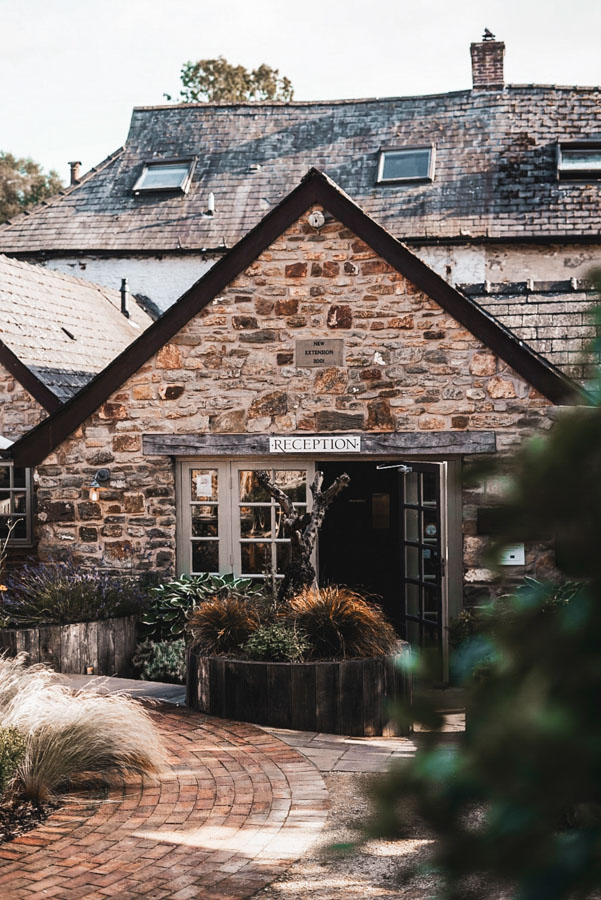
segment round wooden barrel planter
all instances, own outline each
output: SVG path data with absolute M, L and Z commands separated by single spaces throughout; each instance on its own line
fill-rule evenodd
M 187 702 L 192 708 L 218 717 L 289 729 L 360 736 L 372 735 L 403 736 L 409 734 L 409 729 L 401 729 L 390 716 L 390 707 L 395 701 L 411 699 L 411 673 L 399 666 L 399 655 L 410 652 L 409 645 L 403 643 L 395 656 L 335 661 L 296 663 L 274 663 L 201 656 L 195 647 L 187 655 Z
M 125 675 L 129 673 L 136 642 L 136 615 L 96 621 L 63 625 L 43 625 L 27 628 L 0 628 L 0 652 L 12 656 L 22 652 L 28 653 L 28 663 L 46 663 L 59 672 L 66 674 Z

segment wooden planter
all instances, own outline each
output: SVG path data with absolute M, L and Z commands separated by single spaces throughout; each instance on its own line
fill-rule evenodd
M 27 652 L 29 663 L 47 663 L 58 672 L 66 674 L 125 675 L 129 673 L 136 642 L 136 616 L 129 616 L 98 621 L 63 625 L 46 625 L 28 628 L 0 629 L 0 652 L 13 656 L 20 652 Z M 87 671 L 92 666 L 93 672 Z
M 362 736 L 367 735 L 407 735 L 410 729 L 401 729 L 390 717 L 390 707 L 393 702 L 411 699 L 411 675 L 398 666 L 400 653 L 409 653 L 409 644 L 402 644 L 398 655 L 355 660 L 297 663 L 271 663 L 202 656 L 193 648 L 187 655 L 187 702 L 192 708 L 218 717 L 295 730 Z

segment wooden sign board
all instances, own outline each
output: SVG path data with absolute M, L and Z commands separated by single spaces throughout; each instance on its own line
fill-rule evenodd
M 336 366 L 344 366 L 344 339 L 305 339 L 295 341 L 295 365 L 300 368 Z

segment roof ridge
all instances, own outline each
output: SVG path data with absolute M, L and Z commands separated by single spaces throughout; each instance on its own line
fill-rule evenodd
M 66 197 L 71 195 L 74 191 L 88 182 L 93 176 L 102 171 L 120 155 L 125 151 L 125 145 L 122 145 L 115 151 L 110 154 L 103 160 L 98 165 L 94 166 L 73 184 L 59 190 L 59 192 L 10 218 L 4 222 L 0 223 L 0 233 L 8 230 L 14 225 L 31 216 L 40 210 L 55 205 L 60 202 Z

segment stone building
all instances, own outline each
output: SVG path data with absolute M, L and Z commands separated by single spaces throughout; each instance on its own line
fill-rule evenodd
M 254 473 L 266 467 L 301 505 L 311 502 L 308 487 L 317 468 L 330 480 L 346 469 L 353 483 L 328 514 L 316 557 L 321 580 L 356 585 L 382 596 L 392 617 L 415 639 L 444 638 L 444 624 L 460 610 L 466 591 L 489 591 L 493 575 L 481 566 L 477 509 L 485 501 L 484 490 L 461 492 L 459 474 L 466 458 L 505 450 L 550 425 L 560 406 L 579 402 L 580 390 L 572 380 L 470 298 L 457 291 L 319 172 L 312 169 L 299 185 L 162 316 L 74 397 L 12 446 L 14 465 L 37 468 L 37 536 L 41 558 L 67 552 L 85 564 L 129 571 L 185 572 L 234 571 L 260 579 L 277 577 L 285 564 L 287 545 L 274 504 L 260 490 Z M 539 547 L 517 547 L 506 561 L 514 574 L 540 574 L 552 561 Z M 90 488 L 101 468 L 107 478 L 91 499 Z
M 113 291 L 80 279 L 0 255 L 0 437 L 3 447 L 8 447 L 50 414 L 55 412 L 152 323 L 153 317 L 125 292 Z M 0 514 L 16 521 L 15 542 L 29 552 L 32 542 L 30 473 L 0 461 Z
M 183 104 L 134 108 L 126 144 L 82 177 L 73 164 L 73 184 L 60 195 L 0 228 L 0 251 L 117 288 L 122 277 L 128 277 L 133 291 L 149 297 L 165 309 L 288 193 L 312 165 L 326 172 L 374 219 L 401 240 L 450 283 L 478 292 L 479 301 L 525 340 L 540 339 L 540 350 L 560 365 L 569 364 L 569 355 L 580 352 L 593 332 L 582 316 L 587 307 L 584 280 L 592 266 L 601 264 L 601 207 L 598 182 L 601 175 L 601 94 L 598 87 L 506 84 L 503 69 L 505 44 L 493 39 L 472 44 L 472 89 L 427 96 L 241 105 Z M 535 322 L 537 304 L 544 310 Z

